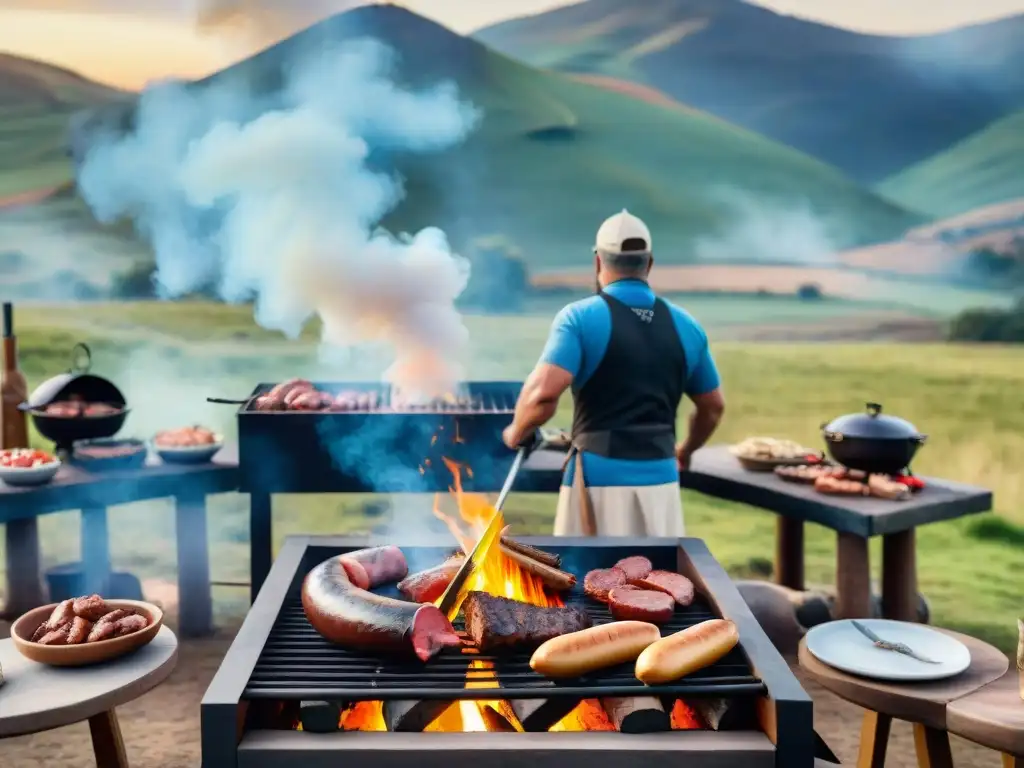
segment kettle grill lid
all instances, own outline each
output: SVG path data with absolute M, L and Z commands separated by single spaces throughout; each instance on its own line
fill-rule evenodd
M 881 439 L 919 439 L 921 435 L 913 424 L 901 418 L 882 413 L 882 405 L 875 403 L 867 403 L 865 413 L 848 414 L 838 417 L 823 427 L 823 432 L 838 434 L 848 438 Z
M 27 400 L 27 407 L 33 410 L 43 408 L 52 403 L 73 395 L 78 395 L 90 402 L 101 402 L 122 406 L 126 404 L 126 399 L 119 389 L 106 378 L 89 373 L 91 366 L 91 351 L 87 345 L 79 343 L 72 349 L 71 368 L 66 372 L 52 377 L 35 388 Z

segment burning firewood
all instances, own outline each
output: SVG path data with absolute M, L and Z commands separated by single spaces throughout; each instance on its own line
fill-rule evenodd
M 501 534 L 501 545 L 531 559 L 549 566 L 553 568 L 559 568 L 561 561 L 560 556 L 514 540 L 507 535 L 508 526 Z
M 697 713 L 707 728 L 716 731 L 723 731 L 744 730 L 750 728 L 756 728 L 756 715 L 749 701 L 741 698 L 703 698 L 683 701 L 688 708 Z
M 545 732 L 569 714 L 579 704 L 575 699 L 560 697 L 552 699 L 515 699 L 510 702 L 511 708 L 522 726 L 525 732 Z
M 489 705 L 479 707 L 479 710 L 488 732 L 515 732 L 516 728 L 501 714 Z
M 657 697 L 629 697 L 621 698 L 607 697 L 601 699 L 601 704 L 616 729 L 623 733 L 650 733 L 665 732 L 671 730 L 670 716 Z
M 522 568 L 540 579 L 548 589 L 558 592 L 570 591 L 576 582 L 576 578 L 573 574 L 566 572 L 534 559 L 510 547 L 503 540 L 499 546 L 502 554 L 514 561 Z
M 383 715 L 388 732 L 422 732 L 447 709 L 451 702 L 442 700 L 390 700 L 383 703 Z

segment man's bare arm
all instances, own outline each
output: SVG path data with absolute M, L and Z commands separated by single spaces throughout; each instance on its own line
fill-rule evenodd
M 690 457 L 709 440 L 716 430 L 723 416 L 725 408 L 724 395 L 720 387 L 707 393 L 690 397 L 695 405 L 695 409 L 690 418 L 687 438 L 677 446 L 676 455 L 681 469 L 686 469 L 689 464 Z
M 516 405 L 513 422 L 504 432 L 505 443 L 513 448 L 521 444 L 527 436 L 546 423 L 555 415 L 560 397 L 571 385 L 573 376 L 570 372 L 558 366 L 546 363 L 540 363 L 526 380 Z

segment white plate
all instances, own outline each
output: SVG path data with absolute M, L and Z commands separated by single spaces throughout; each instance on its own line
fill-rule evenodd
M 12 487 L 21 487 L 42 485 L 52 480 L 61 466 L 61 462 L 58 458 L 49 463 L 38 466 L 21 468 L 13 467 L 0 467 L 0 480 Z
M 881 619 L 857 619 L 858 622 L 886 641 L 905 644 L 921 656 L 940 662 L 936 664 L 925 663 L 896 652 L 877 648 L 847 620 L 834 621 L 814 627 L 806 635 L 807 650 L 821 662 L 848 673 L 875 679 L 895 681 L 928 681 L 944 679 L 960 674 L 969 667 L 971 660 L 969 649 L 959 641 L 924 625 Z

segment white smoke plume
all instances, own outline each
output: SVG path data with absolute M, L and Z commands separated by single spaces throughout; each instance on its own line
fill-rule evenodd
M 698 239 L 694 246 L 694 254 L 698 263 L 717 263 L 733 261 L 812 265 L 827 265 L 836 262 L 839 245 L 844 239 L 835 222 L 824 219 L 807 204 L 793 203 L 773 203 L 737 190 L 720 190 L 714 195 L 726 213 L 726 220 L 719 233 Z
M 396 237 L 376 229 L 378 222 L 404 198 L 401 180 L 368 167 L 371 149 L 430 152 L 458 144 L 474 126 L 479 114 L 446 83 L 424 93 L 403 92 L 389 78 L 392 53 L 376 42 L 362 41 L 324 48 L 294 64 L 281 95 L 271 101 L 234 84 L 230 76 L 207 88 L 168 83 L 145 90 L 140 99 L 135 131 L 125 137 L 100 142 L 89 151 L 79 171 L 79 190 L 102 222 L 130 216 L 155 249 L 157 288 L 169 299 L 214 285 L 227 302 L 254 300 L 256 321 L 294 338 L 314 315 L 323 320 L 323 340 L 334 347 L 382 341 L 396 353 L 388 378 L 404 388 L 426 394 L 448 391 L 459 378 L 469 336 L 454 303 L 468 282 L 469 263 L 451 251 L 444 233 L 434 228 Z

